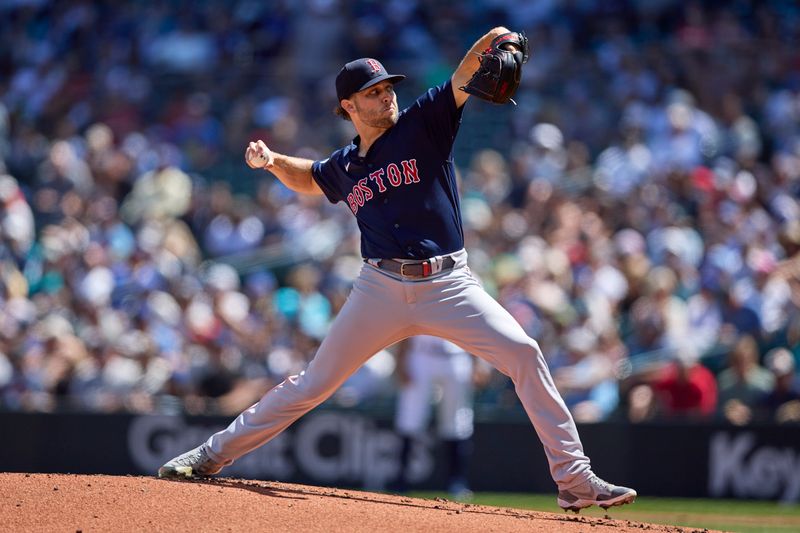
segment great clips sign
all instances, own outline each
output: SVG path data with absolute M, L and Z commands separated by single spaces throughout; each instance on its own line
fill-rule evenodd
M 320 411 L 308 415 L 265 445 L 245 455 L 224 470 L 225 476 L 305 482 L 326 485 L 346 485 L 382 489 L 396 477 L 399 469 L 400 440 L 391 429 L 363 414 L 341 411 Z M 197 420 L 189 421 L 180 417 L 158 416 L 142 416 L 133 419 L 128 432 L 128 450 L 134 464 L 143 472 L 156 472 L 159 466 L 172 457 L 203 443 L 213 432 L 220 430 L 222 426 L 200 424 Z M 412 483 L 429 483 L 434 472 L 433 440 L 425 437 L 412 451 L 409 478 Z

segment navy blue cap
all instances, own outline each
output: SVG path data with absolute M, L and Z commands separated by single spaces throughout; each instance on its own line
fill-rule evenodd
M 387 80 L 396 83 L 404 79 L 405 75 L 397 75 L 389 74 L 380 62 L 374 59 L 368 58 L 362 58 L 347 63 L 341 70 L 336 78 L 336 86 L 337 96 L 339 100 L 345 99 L 349 98 L 352 94 L 372 86 L 382 81 Z

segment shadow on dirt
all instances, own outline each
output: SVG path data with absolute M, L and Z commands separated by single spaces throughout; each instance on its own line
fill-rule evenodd
M 245 490 L 269 497 L 305 500 L 314 497 L 325 497 L 367 503 L 376 503 L 430 510 L 439 510 L 451 513 L 505 516 L 523 519 L 550 520 L 556 522 L 571 522 L 599 524 L 613 524 L 613 519 L 592 518 L 519 510 L 508 508 L 495 508 L 450 501 L 443 498 L 427 500 L 392 494 L 370 493 L 338 488 L 314 487 L 305 488 L 277 486 L 267 481 L 245 480 L 229 478 L 203 478 L 187 480 L 167 480 L 179 483 L 193 483 Z

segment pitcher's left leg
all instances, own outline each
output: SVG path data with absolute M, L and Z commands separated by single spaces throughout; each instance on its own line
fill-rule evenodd
M 555 386 L 538 343 L 527 335 L 519 324 L 502 306 L 483 290 L 467 269 L 459 269 L 446 276 L 427 283 L 419 290 L 418 309 L 430 333 L 450 340 L 469 352 L 486 360 L 513 380 L 517 393 L 544 447 L 553 479 L 561 489 L 581 484 L 591 476 L 590 463 L 585 454 L 573 419 Z

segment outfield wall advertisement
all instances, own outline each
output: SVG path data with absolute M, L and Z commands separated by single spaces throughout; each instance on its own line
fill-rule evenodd
M 583 443 L 597 473 L 610 481 L 634 487 L 644 496 L 716 497 L 800 501 L 800 426 L 757 426 L 746 427 L 669 424 L 636 425 L 605 423 L 580 426 Z M 197 445 L 231 420 L 224 418 L 121 415 L 0 413 L 4 437 L 0 442 L 0 470 L 20 472 L 56 472 L 148 475 L 154 473 L 164 461 Z M 266 445 L 239 459 L 223 472 L 227 476 L 379 490 L 388 487 L 397 475 L 400 438 L 392 431 L 390 419 L 352 410 L 316 409 Z M 541 446 L 531 425 L 520 423 L 483 423 L 476 424 L 473 455 L 470 465 L 470 481 L 474 490 L 537 492 L 555 491 Z M 432 433 L 420 441 L 412 451 L 411 485 L 423 489 L 444 489 L 444 462 Z

